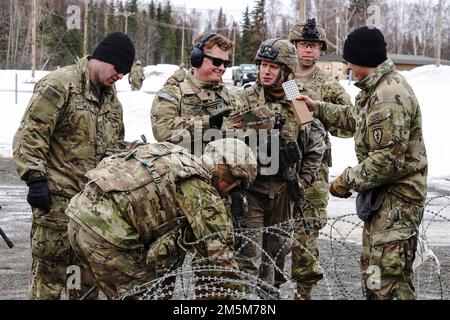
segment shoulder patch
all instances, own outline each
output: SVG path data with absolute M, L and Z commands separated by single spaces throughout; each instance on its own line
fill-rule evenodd
M 164 92 L 159 92 L 161 93 L 158 93 L 157 97 L 169 102 L 176 103 L 177 101 L 177 99 L 172 95 L 168 93 Z
M 52 87 L 50 86 L 46 86 L 41 92 L 42 95 L 46 98 L 52 103 L 59 108 L 63 105 L 63 97 L 61 93 Z

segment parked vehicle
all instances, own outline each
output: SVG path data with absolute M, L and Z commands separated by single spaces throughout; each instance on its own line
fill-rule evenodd
M 241 64 L 240 66 L 232 71 L 232 75 L 233 85 L 236 86 L 238 82 L 242 85 L 256 80 L 257 68 L 255 64 Z

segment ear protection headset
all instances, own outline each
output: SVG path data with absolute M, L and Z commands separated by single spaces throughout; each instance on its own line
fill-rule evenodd
M 198 43 L 195 46 L 191 51 L 190 58 L 190 60 L 192 67 L 198 68 L 202 65 L 204 58 L 204 54 L 203 49 L 205 45 L 208 40 L 216 35 L 215 33 L 207 33 L 199 39 Z

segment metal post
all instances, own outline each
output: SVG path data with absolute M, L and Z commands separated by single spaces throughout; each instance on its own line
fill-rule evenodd
M 299 0 L 299 20 L 302 21 L 306 21 L 306 0 Z
M 182 33 L 181 50 L 181 62 L 184 63 L 184 46 L 185 30 L 185 14 L 183 11 L 183 18 Z
M 37 4 L 37 0 L 33 0 L 32 5 L 32 32 L 32 62 L 31 60 L 32 68 L 32 74 L 33 82 L 35 77 L 36 61 L 36 16 Z
M 235 66 L 235 62 L 236 48 L 236 26 L 233 26 L 233 56 L 232 65 Z
M 84 0 L 84 26 L 83 51 L 83 56 L 85 56 L 87 55 L 88 37 L 88 0 Z
M 442 43 L 441 39 L 442 29 L 442 0 L 439 0 L 438 7 L 438 14 L 437 33 L 436 60 L 436 66 L 439 67 L 441 62 L 441 47 Z
M 15 77 L 15 104 L 19 103 L 18 102 L 18 75 L 16 72 Z

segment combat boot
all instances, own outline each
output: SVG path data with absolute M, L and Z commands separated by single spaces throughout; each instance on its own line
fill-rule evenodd
M 297 288 L 294 293 L 294 300 L 311 300 L 311 297 L 312 287 L 301 286 L 297 286 Z

